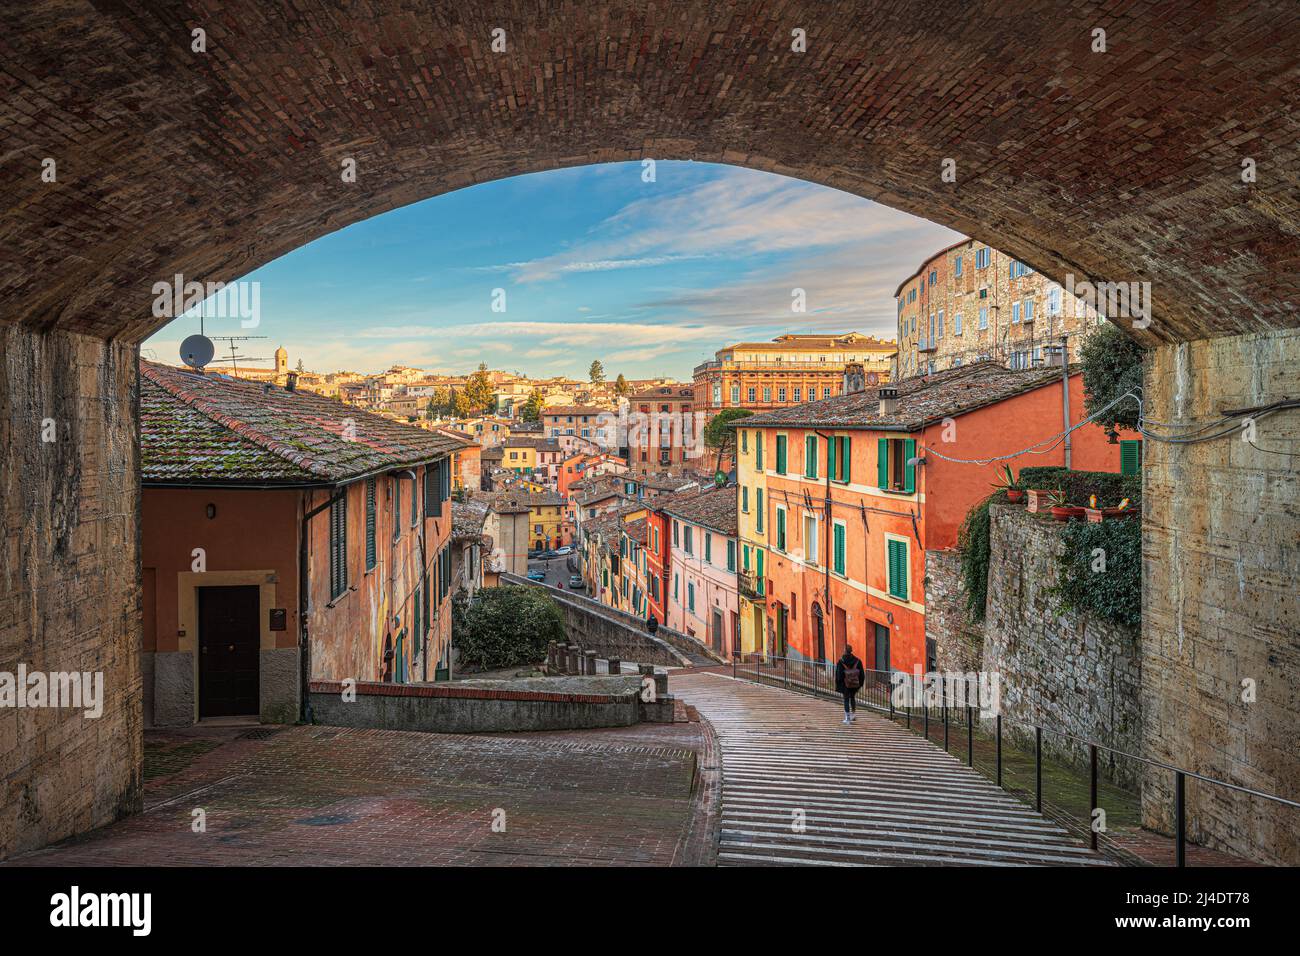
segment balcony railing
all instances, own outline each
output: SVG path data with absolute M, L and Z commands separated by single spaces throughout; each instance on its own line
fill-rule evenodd
M 765 596 L 763 580 L 754 571 L 741 571 L 738 575 L 738 589 L 740 596 L 753 600 L 763 600 Z

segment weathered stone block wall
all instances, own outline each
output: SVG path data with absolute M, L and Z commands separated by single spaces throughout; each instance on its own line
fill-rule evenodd
M 926 612 L 926 639 L 935 643 L 937 664 L 940 670 L 967 672 L 982 669 L 984 634 L 982 626 L 971 622 L 966 611 L 966 603 L 962 588 L 961 552 L 955 550 L 926 552 L 926 572 L 924 584 Z
M 1146 702 L 1143 738 L 1146 756 L 1252 788 L 1294 799 L 1300 794 L 1300 645 L 1300 471 L 1300 411 L 1289 410 L 1257 419 L 1255 449 L 1237 435 L 1188 446 L 1147 440 L 1144 454 L 1143 589 L 1144 623 L 1141 650 Z M 1202 423 L 1217 419 L 1222 410 L 1259 407 L 1284 398 L 1300 399 L 1300 330 L 1279 331 L 1164 346 L 1155 351 L 1146 375 L 1145 412 L 1161 422 Z M 1189 837 L 1215 846 L 1276 863 L 1300 864 L 1300 812 L 1192 780 L 1187 786 Z M 1143 782 L 1143 815 L 1145 824 L 1169 832 L 1173 821 L 1173 775 L 1152 771 Z M 1255 702 L 1243 701 L 1243 680 L 1255 683 Z
M 141 595 L 139 571 L 136 347 L 65 332 L 45 333 L 0 323 L 0 583 L 0 672 L 14 674 L 22 662 L 30 672 L 73 671 L 103 674 L 103 713 L 88 719 L 82 709 L 0 707 L 0 859 L 103 825 L 140 806 L 142 764 Z
M 1064 525 L 1014 505 L 994 504 L 991 508 L 991 555 L 984 630 L 983 669 L 1001 673 L 1004 728 L 1012 736 L 1032 744 L 1033 733 L 1016 727 L 1014 720 L 1059 730 L 1131 753 L 1140 753 L 1142 720 L 1141 673 L 1138 632 L 1084 613 L 1063 610 L 1052 589 L 1058 584 Z M 1043 751 L 1082 768 L 1088 766 L 1088 747 L 1078 742 L 1044 732 Z M 1135 786 L 1140 772 L 1132 760 L 1112 760 L 1103 753 L 1101 766 L 1119 782 Z

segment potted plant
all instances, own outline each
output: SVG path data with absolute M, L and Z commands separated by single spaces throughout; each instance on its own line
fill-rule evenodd
M 1004 490 L 1009 503 L 1020 503 L 1024 497 L 1024 491 L 1018 487 L 1011 470 L 1008 465 L 1003 465 L 1003 480 L 994 483 L 993 487 Z
M 1052 516 L 1056 521 L 1067 522 L 1072 519 L 1084 518 L 1085 507 L 1068 505 L 1064 490 L 1056 489 L 1051 492 L 1048 499 Z

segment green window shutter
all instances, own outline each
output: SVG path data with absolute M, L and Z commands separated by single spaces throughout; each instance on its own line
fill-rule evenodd
M 889 592 L 892 596 L 902 600 L 908 600 L 908 581 L 907 546 L 905 542 L 891 539 L 888 541 L 889 555 L 889 571 L 890 575 Z
M 755 431 L 755 466 L 757 470 L 762 471 L 764 467 L 763 454 L 763 432 L 759 431 Z
M 805 454 L 805 477 L 812 479 L 818 478 L 817 471 L 818 464 L 817 459 L 817 437 L 814 435 L 808 435 L 805 440 L 806 447 Z
M 748 486 L 741 486 L 741 508 L 742 512 L 748 513 L 749 509 L 749 491 Z
M 878 487 L 882 489 L 887 489 L 889 485 L 888 450 L 889 446 L 888 444 L 889 440 L 881 437 L 878 441 Z
M 845 575 L 846 557 L 845 526 L 836 524 L 834 527 L 834 571 L 839 574 Z
M 904 491 L 911 493 L 915 492 L 915 465 L 907 464 L 908 461 L 916 456 L 916 441 L 913 439 L 906 439 L 903 444 L 904 452 L 903 450 L 905 464 L 904 475 Z
M 846 484 L 851 482 L 851 438 L 846 436 L 840 439 L 841 444 L 840 448 L 841 456 L 839 467 L 841 481 Z
M 776 464 L 775 469 L 777 474 L 786 475 L 787 455 L 787 437 L 779 434 L 776 438 Z
M 760 548 L 755 549 L 757 565 L 756 570 L 757 583 L 756 590 L 759 595 L 763 595 L 765 587 L 764 556 L 764 551 Z
M 1120 445 L 1121 467 L 1121 475 L 1128 476 L 1137 475 L 1141 468 L 1141 442 L 1136 440 L 1121 440 Z
M 728 540 L 727 543 L 727 571 L 735 571 L 735 542 Z
M 742 548 L 742 566 L 744 571 L 747 572 L 750 570 L 750 547 L 747 545 Z
M 761 487 L 756 490 L 756 508 L 757 512 L 756 521 L 756 531 L 761 534 L 764 529 L 764 515 L 763 492 Z
M 778 509 L 776 513 L 777 522 L 776 535 L 776 545 L 779 550 L 785 550 L 786 546 L 786 511 Z
M 711 542 L 712 534 L 706 531 L 703 533 L 704 541 L 704 558 L 706 562 L 711 563 Z
M 365 536 L 366 566 L 367 570 L 372 570 L 376 567 L 377 559 L 376 536 L 377 523 L 376 478 L 372 477 L 367 480 L 365 488 L 366 517 Z

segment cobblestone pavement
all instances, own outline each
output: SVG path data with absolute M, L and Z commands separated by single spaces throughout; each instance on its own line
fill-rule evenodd
M 11 865 L 623 865 L 681 864 L 692 811 L 692 783 L 704 736 L 700 724 L 642 724 L 629 728 L 503 736 L 444 735 L 319 727 L 193 729 L 146 732 L 146 810 L 84 837 L 13 859 Z M 194 810 L 206 811 L 206 832 L 193 832 Z M 506 825 L 501 833 L 493 830 L 494 815 Z
M 1084 847 L 1068 833 L 931 743 L 883 718 L 861 712 L 853 725 L 843 725 L 839 704 L 709 673 L 673 676 L 674 692 L 712 723 L 718 738 L 722 770 L 720 865 L 1107 865 L 1112 862 Z

